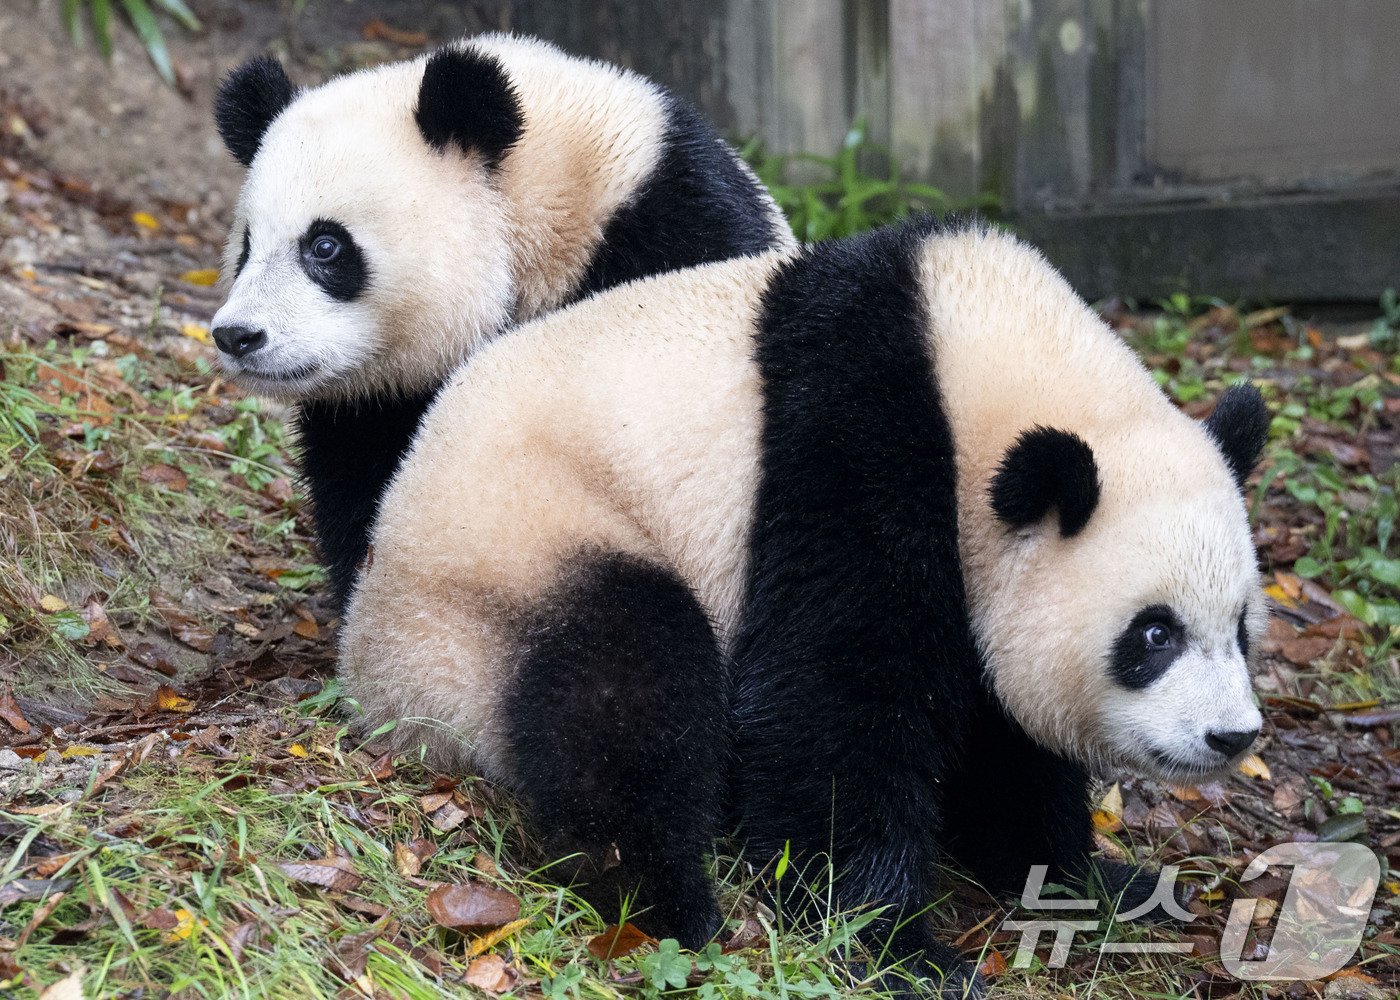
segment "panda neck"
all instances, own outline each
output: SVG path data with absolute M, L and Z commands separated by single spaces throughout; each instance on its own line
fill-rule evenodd
M 423 416 L 441 388 L 441 383 L 422 391 L 373 399 L 308 400 L 299 406 L 296 419 L 303 484 L 312 501 L 312 512 L 321 558 L 327 569 L 336 608 L 343 608 L 353 589 L 358 568 L 366 557 L 379 500 L 411 445 Z

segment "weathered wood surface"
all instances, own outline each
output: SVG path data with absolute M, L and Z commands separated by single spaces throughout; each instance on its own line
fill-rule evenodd
M 632 66 L 686 93 L 722 129 L 736 136 L 759 135 L 770 151 L 832 154 L 856 118 L 864 118 L 870 140 L 888 149 L 907 175 L 936 184 L 956 197 L 995 193 L 1015 221 L 1089 294 L 1111 290 L 1144 298 L 1180 289 L 1256 297 L 1373 299 L 1387 286 L 1400 286 L 1400 224 L 1388 207 L 1400 194 L 1400 75 L 1394 71 L 1394 40 L 1400 37 L 1400 1 L 1368 0 L 1072 0 L 595 0 L 587 4 L 539 0 L 496 0 L 472 5 L 492 25 L 541 35 L 576 51 Z

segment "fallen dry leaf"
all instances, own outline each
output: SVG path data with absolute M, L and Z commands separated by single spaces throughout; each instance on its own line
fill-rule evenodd
M 84 604 L 80 613 L 89 630 L 85 641 L 91 644 L 105 643 L 112 648 L 120 648 L 123 644 L 119 634 L 111 623 L 101 602 L 96 596 L 90 596 Z
M 164 906 L 162 906 L 148 911 L 140 917 L 140 923 L 147 928 L 169 932 L 179 925 L 179 918 L 174 911 Z
M 185 271 L 180 277 L 181 281 L 199 286 L 208 287 L 215 285 L 219 278 L 219 270 L 215 268 L 204 268 Z
M 157 689 L 152 701 L 152 707 L 158 711 L 185 713 L 193 712 L 196 706 L 194 702 L 180 695 L 170 686 L 162 684 Z
M 587 950 L 597 959 L 606 961 L 611 958 L 623 956 L 646 944 L 655 944 L 656 940 L 629 922 L 621 925 L 612 925 L 588 941 Z
M 141 642 L 130 648 L 127 652 L 128 658 L 144 667 L 158 672 L 166 676 L 173 677 L 178 671 L 176 666 L 170 659 L 166 651 L 150 642 Z
M 427 909 L 433 920 L 443 927 L 479 932 L 498 928 L 518 919 L 521 907 L 520 899 L 509 892 L 479 883 L 438 885 L 430 891 L 427 898 Z
M 183 644 L 200 652 L 208 652 L 213 648 L 214 633 L 174 602 L 171 598 L 157 590 L 153 590 L 150 595 L 152 606 L 157 612 L 173 637 Z
M 260 937 L 260 928 L 256 921 L 249 920 L 238 924 L 228 935 L 226 942 L 230 955 L 235 963 L 240 963 L 243 952 Z
M 397 842 L 394 846 L 395 866 L 399 873 L 405 877 L 415 877 L 421 872 L 422 860 L 405 844 Z
M 322 860 L 313 860 L 277 863 L 277 867 L 290 878 L 297 881 L 338 892 L 350 892 L 362 885 L 363 879 L 354 869 L 352 864 L 345 858 L 330 858 Z
M 1245 776 L 1266 781 L 1270 781 L 1272 777 L 1270 770 L 1262 758 L 1256 754 L 1249 754 L 1238 765 L 1239 772 Z
M 68 975 L 45 988 L 39 995 L 38 1000 L 85 1000 L 85 995 L 82 984 L 83 969 L 79 967 Z
M 166 933 L 166 941 L 171 942 L 189 939 L 198 931 L 208 927 L 207 921 L 194 915 L 190 910 L 179 908 L 173 912 L 177 923 Z
M 989 949 L 978 966 L 978 972 L 985 978 L 995 978 L 1005 973 L 1007 969 L 1007 963 L 1005 958 L 997 949 Z
M 432 813 L 431 822 L 436 829 L 445 832 L 454 829 L 462 824 L 471 814 L 459 805 L 455 796 L 449 796 L 449 800 Z
M 408 48 L 420 48 L 426 46 L 429 42 L 429 37 L 424 33 L 394 28 L 379 18 L 374 18 L 363 25 L 362 34 L 365 39 L 370 41 L 382 40 Z
M 1097 807 L 1092 814 L 1092 821 L 1095 829 L 1103 833 L 1109 833 L 1114 832 L 1122 828 L 1123 800 L 1121 789 L 1119 784 L 1115 782 L 1103 797 Z
M 12 728 L 23 734 L 27 734 L 31 729 L 31 725 L 24 716 L 14 698 L 10 686 L 6 685 L 0 696 L 0 717 Z
M 493 931 L 473 938 L 467 950 L 470 957 L 482 954 L 501 942 L 529 926 L 530 922 L 529 918 L 521 918 L 513 921 Z
M 186 476 L 181 470 L 166 464 L 155 464 L 142 470 L 139 477 L 143 482 L 176 492 L 185 492 L 188 487 L 188 480 Z
M 511 990 L 520 978 L 520 972 L 498 955 L 485 955 L 472 960 L 468 967 L 465 982 L 480 989 L 497 994 Z
M 1314 661 L 1326 655 L 1333 647 L 1333 641 L 1327 638 L 1301 636 L 1281 643 L 1280 653 L 1288 660 L 1298 666 L 1308 666 Z

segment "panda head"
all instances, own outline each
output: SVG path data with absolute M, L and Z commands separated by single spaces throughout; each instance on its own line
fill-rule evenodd
M 497 189 L 497 171 L 524 128 L 519 101 L 499 61 L 475 50 L 448 48 L 423 59 L 357 72 L 299 94 L 275 59 L 255 58 L 226 77 L 216 98 L 216 123 L 227 148 L 248 170 L 223 260 L 229 297 L 213 319 L 213 332 L 223 367 L 249 390 L 284 399 L 422 390 L 444 376 L 471 348 L 508 322 L 514 300 L 508 209 Z
M 1178 781 L 1198 779 L 1233 767 L 1251 746 L 1262 722 L 1252 690 L 1249 660 L 1266 620 L 1242 488 L 1265 442 L 1269 418 L 1257 389 L 1242 385 L 1228 390 L 1203 425 L 1170 410 L 1097 430 L 1090 441 L 1068 430 L 1041 426 L 1021 433 L 1002 455 L 985 497 L 994 552 L 981 581 L 970 586 L 978 618 L 978 635 L 999 700 L 1033 738 L 1053 749 L 1097 767 L 1118 766 Z

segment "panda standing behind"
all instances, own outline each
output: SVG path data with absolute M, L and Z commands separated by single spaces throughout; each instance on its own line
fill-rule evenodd
M 793 237 L 772 199 L 740 159 L 686 102 L 634 73 L 567 55 L 543 42 L 503 35 L 475 37 L 422 58 L 353 73 L 299 94 L 273 59 L 255 58 L 228 76 L 215 103 L 218 128 L 231 153 L 248 168 L 222 270 L 231 287 L 212 324 L 221 362 L 240 384 L 259 394 L 296 402 L 302 476 L 312 498 L 318 541 L 338 603 L 348 598 L 380 497 L 434 397 L 453 368 L 499 330 L 615 284 L 668 270 L 793 245 Z
M 869 934 L 926 973 L 953 972 L 952 993 L 972 974 L 917 916 L 937 900 L 936 865 L 951 859 L 991 888 L 1019 890 L 1031 865 L 1048 864 L 1051 880 L 1080 884 L 1091 876 L 1087 768 L 1109 763 L 1183 782 L 1227 769 L 1248 749 L 1261 724 L 1246 661 L 1265 617 L 1241 486 L 1262 446 L 1269 416 L 1252 387 L 1229 389 L 1204 425 L 1177 411 L 1129 349 L 1034 251 L 1003 235 L 918 221 L 861 237 L 702 267 L 628 284 L 514 331 L 477 354 L 443 391 L 387 495 L 341 637 L 341 679 L 373 725 L 404 718 L 393 738 L 428 746 L 436 763 L 477 769 L 517 790 L 557 856 L 578 850 L 595 860 L 590 896 L 637 890 L 641 927 L 698 947 L 721 920 L 706 870 L 732 729 L 736 806 L 750 859 L 761 866 L 789 846 L 802 861 L 832 860 L 836 907 L 885 907 Z M 1100 865 L 1105 882 L 1141 899 L 1131 868 Z

